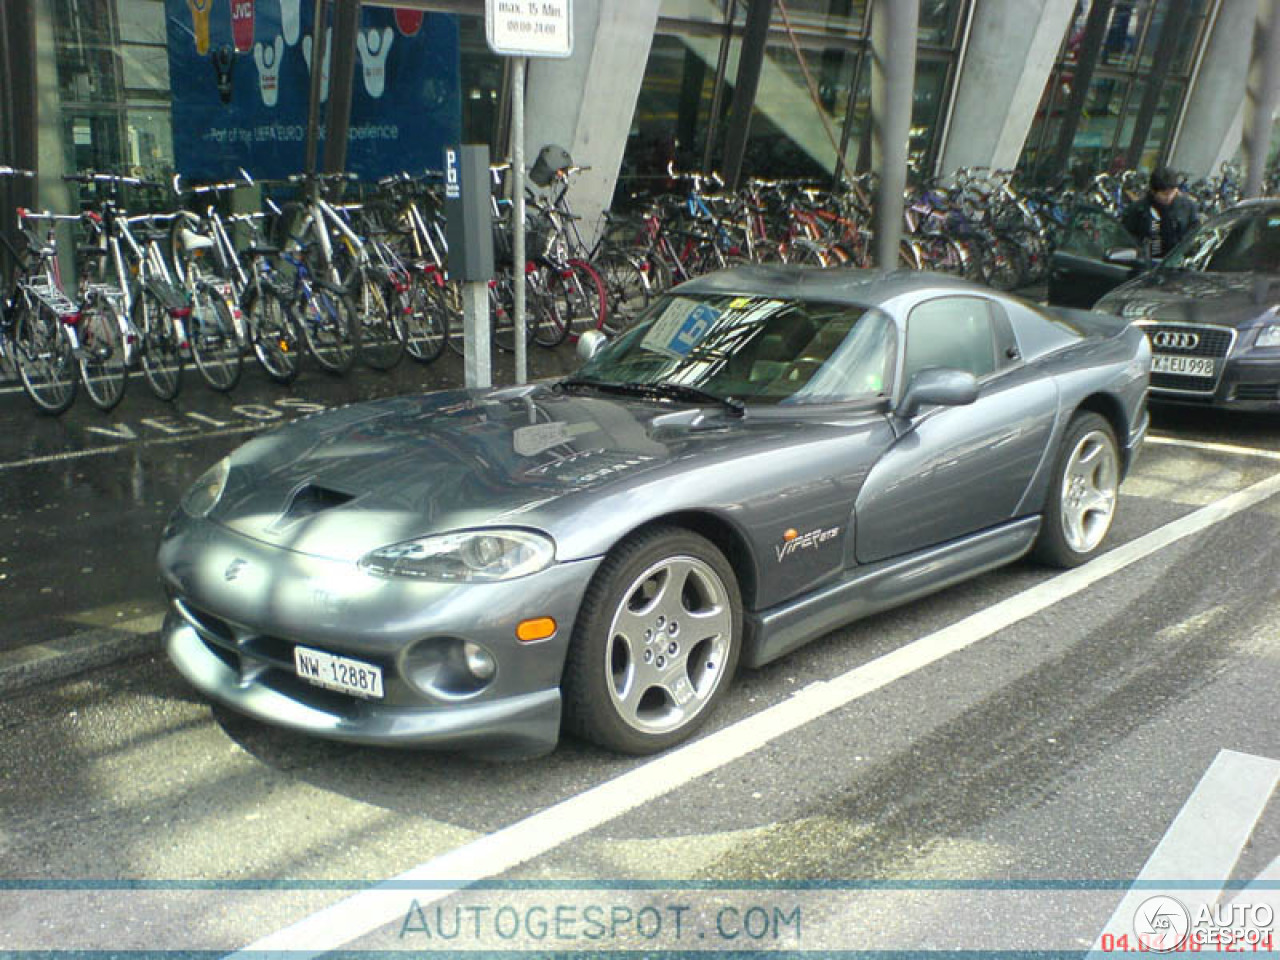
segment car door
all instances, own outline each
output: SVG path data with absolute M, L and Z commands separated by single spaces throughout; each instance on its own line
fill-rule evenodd
M 975 402 L 965 406 L 924 408 L 909 422 L 900 423 L 901 435 L 872 469 L 859 494 L 855 510 L 856 562 L 863 564 L 901 555 L 998 525 L 1015 516 L 1046 449 L 1057 410 L 1057 390 L 1051 381 L 1023 362 L 1010 323 L 998 301 L 986 297 L 950 295 L 918 303 L 908 314 L 900 384 L 904 386 L 916 371 L 932 365 L 967 370 L 978 379 L 979 393 Z
M 1081 207 L 1075 211 L 1050 259 L 1048 298 L 1049 304 L 1090 309 L 1104 294 L 1138 273 L 1148 265 L 1141 255 L 1139 243 L 1115 217 L 1103 210 L 1091 207 Z

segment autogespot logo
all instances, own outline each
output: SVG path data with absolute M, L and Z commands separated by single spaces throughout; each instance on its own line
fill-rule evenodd
M 1194 350 L 1200 341 L 1199 334 L 1177 331 L 1155 331 L 1151 338 L 1154 346 L 1164 349 L 1187 350 Z
M 1149 898 L 1137 907 L 1134 919 L 1134 931 L 1139 941 L 1139 948 L 1159 953 L 1169 952 L 1177 948 L 1186 938 L 1190 929 L 1190 915 L 1186 907 L 1175 898 L 1165 895 L 1158 895 Z

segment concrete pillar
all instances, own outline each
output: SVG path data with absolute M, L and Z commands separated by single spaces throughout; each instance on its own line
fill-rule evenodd
M 872 67 L 871 83 L 872 135 L 872 168 L 878 175 L 873 228 L 875 235 L 876 265 L 890 271 L 897 267 L 899 246 L 903 228 L 903 212 L 915 72 L 919 14 L 919 0 L 873 0 L 871 37 Z
M 659 12 L 660 0 L 573 0 L 574 53 L 568 59 L 531 58 L 529 64 L 526 97 L 525 144 L 530 164 L 544 144 L 555 143 L 568 150 L 576 164 L 593 168 L 578 177 L 569 196 L 585 239 L 591 243 L 602 225 L 601 214 L 611 203 Z
M 1250 0 L 1222 0 L 1187 100 L 1181 124 L 1168 156 L 1168 166 L 1194 179 L 1216 173 L 1222 162 L 1231 158 L 1240 144 L 1246 83 L 1258 4 Z
M 939 153 L 938 172 L 945 175 L 963 166 L 1014 167 L 1017 163 L 1064 36 L 1071 24 L 1076 0 L 981 0 L 975 10 L 946 139 Z
M 1243 119 L 1242 144 L 1245 167 L 1244 196 L 1253 197 L 1260 194 L 1269 151 L 1276 110 L 1280 102 L 1280 0 L 1259 0 L 1257 21 L 1254 32 Z

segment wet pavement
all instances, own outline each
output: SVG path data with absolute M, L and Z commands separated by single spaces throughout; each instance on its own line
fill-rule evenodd
M 0 654 L 31 645 L 49 644 L 82 633 L 103 630 L 137 635 L 153 631 L 165 603 L 154 573 L 154 553 L 165 521 L 190 483 L 212 463 L 247 439 L 305 414 L 377 397 L 461 387 L 464 379 L 461 357 L 448 350 L 432 364 L 421 365 L 408 359 L 388 373 L 358 367 L 339 379 L 308 365 L 288 388 L 274 383 L 247 357 L 244 378 L 230 395 L 210 391 L 193 368 L 185 369 L 182 392 L 171 404 L 155 399 L 140 376 L 131 377 L 123 402 L 108 415 L 96 410 L 82 394 L 68 413 L 56 418 L 39 415 L 14 382 L 0 379 L 0 519 L 0 608 L 5 612 L 0 634 Z M 571 345 L 551 351 L 529 347 L 529 379 L 560 375 L 577 365 Z M 514 383 L 514 365 L 510 354 L 494 354 L 494 384 Z

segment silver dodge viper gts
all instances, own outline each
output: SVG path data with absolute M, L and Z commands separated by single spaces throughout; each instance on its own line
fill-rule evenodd
M 1115 514 L 1118 489 L 1147 431 L 1148 339 L 1122 317 L 1038 307 L 966 282 L 929 274 L 758 267 L 731 270 L 687 283 L 659 300 L 625 333 L 595 350 L 571 378 L 515 387 L 396 397 L 314 415 L 251 441 L 208 470 L 186 494 L 164 532 L 157 561 L 172 604 L 165 625 L 168 654 L 184 676 L 211 699 L 266 722 L 351 742 L 537 753 L 552 749 L 562 729 L 615 750 L 647 754 L 683 741 L 705 722 L 741 664 L 760 666 L 849 621 L 904 602 L 1029 554 L 1054 566 L 1076 566 L 1099 552 Z

